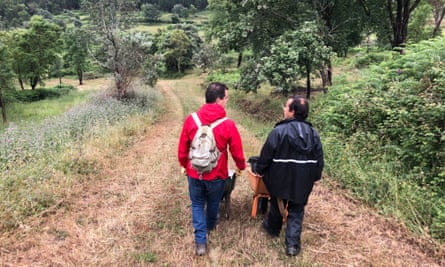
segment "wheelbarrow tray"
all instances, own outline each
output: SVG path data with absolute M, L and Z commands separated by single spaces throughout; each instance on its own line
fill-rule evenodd
M 255 195 L 268 195 L 269 193 L 263 181 L 262 177 L 252 172 L 250 166 L 248 166 L 246 170 L 248 175 L 250 186 L 253 191 Z

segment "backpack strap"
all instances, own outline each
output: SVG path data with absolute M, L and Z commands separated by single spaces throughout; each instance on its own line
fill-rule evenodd
M 221 123 L 225 121 L 226 119 L 227 121 L 227 117 L 223 117 L 225 118 L 221 118 L 215 121 L 210 124 L 210 127 L 212 130 Z
M 193 112 L 192 115 L 193 118 L 198 127 L 201 127 L 202 124 L 199 118 L 200 117 L 198 117 L 196 112 Z
M 217 126 L 224 121 L 228 119 L 227 117 L 223 117 L 225 118 L 221 118 L 215 121 L 210 124 L 210 127 L 212 130 Z M 194 112 L 191 114 L 194 120 L 198 127 L 201 127 L 202 125 L 202 124 L 196 112 Z

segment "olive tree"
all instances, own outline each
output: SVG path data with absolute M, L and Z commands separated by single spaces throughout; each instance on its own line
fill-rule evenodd
M 133 0 L 84 0 L 82 3 L 82 8 L 89 13 L 93 33 L 97 31 L 97 43 L 103 46 L 98 48 L 103 50 L 106 54 L 102 59 L 96 58 L 96 62 L 102 66 L 108 69 L 112 72 L 114 78 L 115 92 L 115 98 L 121 99 L 126 97 L 130 88 L 133 79 L 140 69 L 141 55 L 136 51 L 132 51 L 128 45 L 135 45 L 130 40 L 124 30 L 131 24 L 131 12 L 135 10 L 137 3 Z

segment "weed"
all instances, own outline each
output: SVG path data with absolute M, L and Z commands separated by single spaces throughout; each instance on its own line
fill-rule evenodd
M 157 262 L 157 258 L 156 254 L 155 254 L 151 252 L 143 252 L 145 253 L 141 253 L 134 255 L 135 259 L 139 262 L 146 263 L 153 263 Z

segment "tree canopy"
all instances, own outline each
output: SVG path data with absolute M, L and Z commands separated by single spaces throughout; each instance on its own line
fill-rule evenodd
M 27 81 L 33 90 L 36 87 L 49 72 L 58 55 L 62 49 L 62 41 L 60 37 L 63 30 L 59 26 L 44 19 L 40 16 L 33 16 L 29 24 L 29 28 L 22 30 L 17 30 L 10 33 L 8 40 L 8 46 L 10 47 L 13 61 L 13 69 L 23 89 L 23 84 Z
M 309 24 L 297 30 L 289 31 L 280 36 L 272 45 L 270 55 L 262 58 L 263 66 L 261 72 L 271 84 L 275 86 L 281 90 L 286 92 L 297 85 L 300 78 L 306 78 L 306 86 L 307 92 L 306 97 L 310 99 L 311 85 L 311 78 L 310 76 L 314 69 L 320 69 L 327 65 L 332 55 L 331 53 L 332 49 L 324 44 L 322 37 L 318 34 L 317 29 L 314 24 Z

